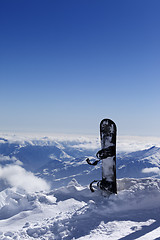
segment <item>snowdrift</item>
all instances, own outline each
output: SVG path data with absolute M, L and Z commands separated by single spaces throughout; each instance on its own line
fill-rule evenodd
M 26 192 L 21 192 L 12 188 L 4 190 L 0 192 L 0 218 L 1 222 L 0 229 L 0 239 L 58 239 L 56 240 L 65 239 L 65 240 L 74 239 L 137 239 L 131 237 L 140 237 L 145 235 L 153 229 L 158 227 L 160 203 L 160 179 L 124 179 L 118 180 L 118 195 L 112 195 L 108 198 L 104 198 L 99 191 L 91 193 L 88 187 L 79 185 L 74 178 L 67 186 L 47 192 L 40 192 L 29 194 Z M 152 230 L 152 237 L 158 236 Z M 155 238 L 147 238 L 151 239 Z

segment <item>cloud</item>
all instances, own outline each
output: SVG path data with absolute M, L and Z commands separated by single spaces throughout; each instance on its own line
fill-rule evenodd
M 8 183 L 10 186 L 23 189 L 28 192 L 48 191 L 49 190 L 49 186 L 46 181 L 38 177 L 37 177 L 32 173 L 27 171 L 23 168 L 21 166 L 15 165 L 8 165 L 10 166 L 0 167 L 0 179 L 1 179 Z
M 149 168 L 144 168 L 142 171 L 142 173 L 153 173 L 160 174 L 160 169 L 157 167 L 153 167 Z
M 15 164 L 19 165 L 23 165 L 23 163 L 15 157 L 13 156 L 9 157 L 11 156 L 5 156 L 1 154 L 0 155 L 0 162 L 9 162 L 7 161 L 12 162 Z
M 117 136 L 117 151 L 122 152 L 120 151 L 130 152 L 137 151 L 141 150 L 148 149 L 154 146 L 159 147 L 160 145 L 160 138 L 156 137 L 149 137 L 131 136 Z
M 44 134 L 34 134 L 19 133 L 15 134 L 1 134 L 2 136 L 0 139 L 0 143 L 18 144 L 22 147 L 29 144 L 29 145 L 48 146 L 56 146 L 61 148 L 64 144 L 74 148 L 87 149 L 95 150 L 100 148 L 100 144 L 99 133 L 95 136 L 89 136 L 85 135 L 85 136 L 72 135 L 68 134 L 68 135 L 61 134 L 55 135 L 49 134 L 42 135 Z M 130 152 L 134 151 L 143 150 L 150 147 L 155 146 L 159 147 L 160 145 L 160 137 L 151 137 L 129 136 L 119 136 L 117 133 L 117 151 L 121 152 L 122 151 Z

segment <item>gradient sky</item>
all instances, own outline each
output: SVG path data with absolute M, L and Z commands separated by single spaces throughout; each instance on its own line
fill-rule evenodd
M 27 0 L 0 0 L 0 131 L 25 131 L 80 134 L 98 134 L 100 121 L 104 118 L 110 118 L 116 122 L 119 135 L 133 135 L 160 136 L 160 15 L 160 0 L 154 0 Z

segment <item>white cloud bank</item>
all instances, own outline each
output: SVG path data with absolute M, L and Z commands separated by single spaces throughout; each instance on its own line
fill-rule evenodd
M 9 157 L 11 156 L 5 156 L 1 154 L 0 155 L 0 162 L 9 162 L 7 161 L 12 162 L 15 164 L 19 165 L 23 165 L 23 163 L 15 157 L 13 156 Z
M 145 174 L 151 173 L 155 173 L 160 175 L 160 169 L 157 167 L 151 167 L 149 168 L 144 168 L 142 171 L 142 173 L 147 173 Z
M 48 191 L 49 190 L 49 186 L 46 181 L 38 177 L 37 177 L 32 173 L 27 171 L 23 168 L 21 166 L 15 165 L 8 165 L 10 166 L 0 167 L 0 179 L 4 180 L 6 183 L 13 187 L 23 189 L 28 192 Z

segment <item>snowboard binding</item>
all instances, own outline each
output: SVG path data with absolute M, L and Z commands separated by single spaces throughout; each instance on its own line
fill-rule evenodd
M 89 158 L 86 159 L 87 163 L 94 166 L 97 165 L 102 159 L 102 180 L 94 180 L 90 185 L 90 189 L 93 193 L 95 191 L 93 186 L 97 183 L 97 187 L 103 191 L 111 194 L 112 193 L 117 193 L 116 178 L 116 126 L 114 122 L 112 120 L 108 119 L 103 119 L 100 124 L 100 132 L 101 144 L 101 148 L 102 149 L 97 152 L 96 156 L 98 160 L 91 162 Z
M 110 157 L 114 156 L 114 146 L 110 146 L 110 147 L 102 149 L 97 152 L 96 157 L 99 159 L 97 160 L 92 163 L 88 157 L 86 160 L 89 165 L 93 165 L 94 166 L 98 164 L 100 160 L 102 160 L 108 157 Z
M 91 192 L 95 192 L 96 188 L 100 189 L 100 190 L 104 191 L 109 194 L 109 195 L 113 193 L 112 184 L 112 182 L 109 182 L 104 179 L 100 180 L 94 180 L 94 181 L 90 183 L 90 188 Z M 94 184 L 97 183 L 95 188 Z

